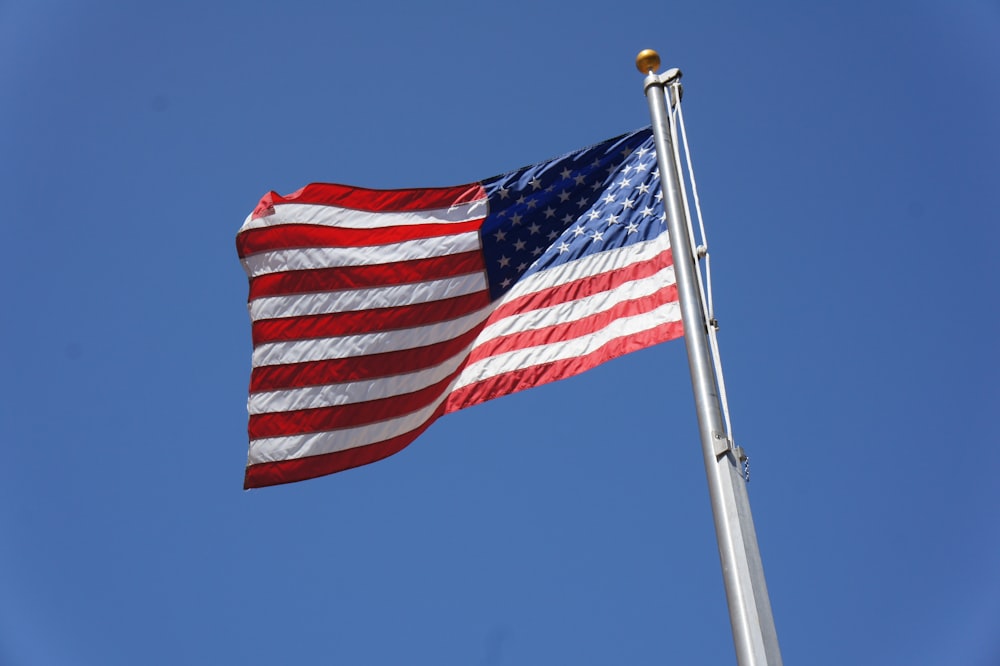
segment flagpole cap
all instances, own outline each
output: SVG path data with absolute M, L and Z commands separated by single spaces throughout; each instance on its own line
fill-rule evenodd
M 636 67 L 643 75 L 654 74 L 659 69 L 661 62 L 660 56 L 655 50 L 649 49 L 644 49 L 637 54 L 636 61 Z

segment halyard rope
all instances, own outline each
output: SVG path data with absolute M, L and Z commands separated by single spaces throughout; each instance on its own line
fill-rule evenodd
M 717 321 L 714 314 L 714 304 L 712 298 L 710 257 L 707 238 L 681 107 L 681 90 L 679 81 L 671 83 L 672 111 L 670 115 L 671 131 L 676 137 L 679 133 L 683 147 L 699 228 L 701 244 L 697 243 L 694 233 L 686 187 L 680 187 L 688 234 L 692 248 L 696 248 L 695 266 L 697 274 L 703 314 L 708 325 L 707 329 L 713 364 L 728 439 L 730 447 L 735 447 L 717 335 Z M 682 173 L 680 150 L 677 141 L 673 141 L 673 156 L 678 175 Z M 701 258 L 705 260 L 705 278 L 702 277 Z M 749 481 L 748 469 L 745 469 L 745 477 Z

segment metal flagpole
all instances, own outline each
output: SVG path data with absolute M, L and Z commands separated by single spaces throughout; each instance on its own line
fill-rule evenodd
M 782 663 L 744 478 L 741 472 L 742 450 L 734 445 L 722 419 L 718 386 L 710 354 L 707 322 L 704 315 L 690 236 L 681 197 L 682 181 L 675 162 L 676 126 L 667 109 L 667 90 L 680 80 L 681 74 L 676 67 L 659 76 L 660 57 L 654 50 L 644 50 L 637 55 L 636 66 L 645 75 L 644 90 L 650 110 L 683 324 L 704 459 L 738 666 L 776 666 Z M 679 95 L 679 85 L 672 89 Z

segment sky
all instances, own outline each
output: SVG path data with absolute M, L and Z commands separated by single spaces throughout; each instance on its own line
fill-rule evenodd
M 379 188 L 458 185 L 559 155 L 650 123 L 634 55 L 650 47 L 683 72 L 685 118 L 710 243 L 715 303 L 735 438 L 751 457 L 750 497 L 781 649 L 786 664 L 1000 664 L 1000 473 L 992 458 L 999 410 L 997 186 L 1000 181 L 1000 5 L 994 0 L 888 2 L 666 2 L 631 6 L 591 2 L 201 2 L 141 3 L 8 0 L 0 5 L 0 176 L 3 216 L 0 422 L 0 664 L 14 666 L 150 664 L 735 664 L 684 346 L 677 340 L 622 357 L 585 373 L 443 417 L 404 451 L 381 462 L 317 480 L 244 492 L 250 347 L 246 278 L 235 253 L 234 234 L 262 195 L 320 181 Z

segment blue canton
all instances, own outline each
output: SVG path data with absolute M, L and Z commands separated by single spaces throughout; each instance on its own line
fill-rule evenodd
M 489 212 L 480 230 L 491 298 L 497 299 L 523 277 L 592 254 L 652 239 L 666 231 L 666 216 L 664 212 L 652 132 L 646 128 L 561 157 L 482 181 L 488 198 Z

